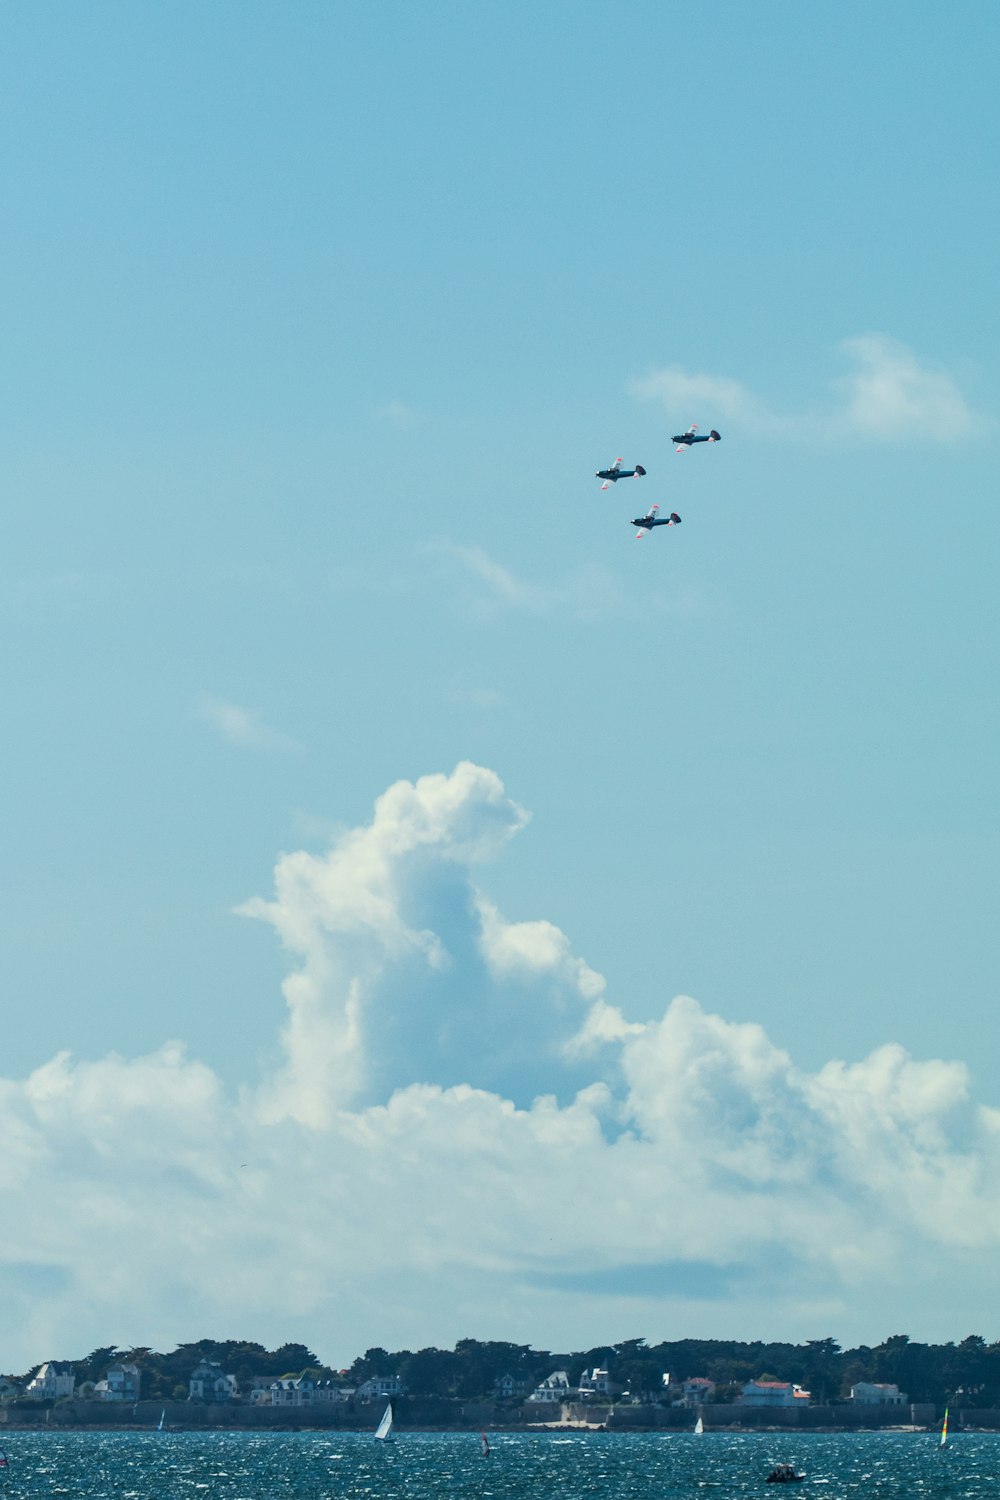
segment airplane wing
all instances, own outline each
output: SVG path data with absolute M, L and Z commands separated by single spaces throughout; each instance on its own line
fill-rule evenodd
M 623 462 L 623 457 L 617 457 L 613 463 L 609 465 L 608 472 L 611 477 L 604 482 L 601 486 L 602 490 L 607 490 L 611 484 L 615 482 L 618 476 L 618 472 Z
M 686 431 L 685 436 L 692 436 L 698 431 L 698 424 L 694 423 Z M 676 447 L 675 452 L 680 453 L 685 452 L 690 445 L 682 443 Z
M 613 481 L 605 480 L 601 486 L 601 490 L 605 491 L 609 489 Z
M 645 519 L 650 519 L 654 517 L 660 508 L 658 504 L 653 504 L 645 515 Z M 640 539 L 649 534 L 651 528 L 642 528 L 636 532 L 636 539 Z

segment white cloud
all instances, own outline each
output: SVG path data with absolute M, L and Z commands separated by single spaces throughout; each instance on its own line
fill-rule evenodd
M 324 857 L 301 852 L 281 857 L 276 869 L 276 899 L 248 901 L 240 912 L 269 921 L 300 965 L 283 985 L 290 1016 L 283 1036 L 287 1064 L 266 1093 L 265 1116 L 274 1119 L 288 1115 L 316 1126 L 328 1122 L 334 1109 L 354 1098 L 366 1085 L 369 1059 L 378 1035 L 377 984 L 386 963 L 442 970 L 450 963 L 447 948 L 437 933 L 420 922 L 421 886 L 432 868 L 439 883 L 455 867 L 469 867 L 492 857 L 525 820 L 524 812 L 505 797 L 501 782 L 492 772 L 463 762 L 451 776 L 425 776 L 416 783 L 398 782 L 377 800 L 373 823 L 337 839 Z
M 409 430 L 418 425 L 419 418 L 415 409 L 401 400 L 393 399 L 376 408 L 375 416 L 401 430 Z
M 689 413 L 709 413 L 712 424 L 732 423 L 739 427 L 748 428 L 773 421 L 773 414 L 739 381 L 726 377 L 688 371 L 675 365 L 650 372 L 647 376 L 631 382 L 630 392 L 639 398 L 661 402 L 678 430 L 684 430 L 694 418 Z
M 834 417 L 847 431 L 893 440 L 923 438 L 943 443 L 953 442 L 969 434 L 974 424 L 974 417 L 951 374 L 919 359 L 905 344 L 881 334 L 869 334 L 845 340 L 840 347 L 854 363 L 854 369 L 836 385 L 843 404 Z
M 689 371 L 676 365 L 653 371 L 630 384 L 633 395 L 662 404 L 674 426 L 687 425 L 693 415 L 720 428 L 728 424 L 741 431 L 764 430 L 767 434 L 805 441 L 839 440 L 851 437 L 890 442 L 917 440 L 948 444 L 969 435 L 977 419 L 951 374 L 918 357 L 907 345 L 884 334 L 872 333 L 843 340 L 838 351 L 853 365 L 846 375 L 834 381 L 829 395 L 803 407 L 779 409 L 750 390 L 745 384 L 729 377 Z
M 487 619 L 508 610 L 534 615 L 562 612 L 584 619 L 600 619 L 610 615 L 648 618 L 650 613 L 690 614 L 700 609 L 700 602 L 690 597 L 675 598 L 652 593 L 639 598 L 623 589 L 621 581 L 610 568 L 591 565 L 562 578 L 536 584 L 520 578 L 480 547 L 442 543 L 426 549 L 444 560 L 464 584 L 464 599 L 471 613 Z M 631 534 L 623 531 L 622 540 Z
M 197 715 L 231 743 L 242 747 L 272 751 L 295 751 L 301 748 L 295 740 L 268 727 L 256 712 L 243 707 L 231 701 L 202 693 L 196 704 Z
M 955 1335 L 1000 1288 L 1000 1111 L 975 1109 L 962 1063 L 912 1059 L 899 1045 L 806 1073 L 756 1025 L 731 1023 L 682 996 L 653 1021 L 634 1022 L 560 929 L 546 920 L 509 922 L 479 887 L 483 871 L 527 821 L 493 772 L 465 762 L 450 773 L 392 785 L 365 826 L 337 834 L 324 856 L 295 852 L 277 861 L 274 896 L 242 908 L 271 925 L 290 955 L 286 1028 L 264 1087 L 229 1096 L 212 1071 L 170 1042 L 149 1057 L 74 1061 L 62 1053 L 24 1080 L 0 1080 L 0 1184 L 5 1212 L 0 1262 L 7 1365 L 78 1354 L 113 1340 L 163 1346 L 203 1335 L 306 1339 L 326 1358 L 344 1361 L 371 1344 L 448 1343 L 465 1334 L 560 1344 L 682 1327 L 691 1334 L 876 1337 L 918 1305 L 937 1320 L 934 1336 Z

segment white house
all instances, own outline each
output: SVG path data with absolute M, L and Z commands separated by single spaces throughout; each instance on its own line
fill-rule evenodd
M 271 1390 L 276 1381 L 281 1378 L 276 1375 L 252 1377 L 250 1386 L 249 1397 L 250 1405 L 271 1405 Z
M 690 1377 L 683 1382 L 682 1389 L 682 1395 L 680 1404 L 686 1407 L 693 1407 L 703 1404 L 715 1390 L 715 1382 L 705 1377 Z
M 755 1407 L 779 1407 L 784 1408 L 809 1405 L 810 1393 L 798 1386 L 790 1383 L 775 1381 L 751 1381 L 744 1385 L 742 1393 L 742 1404 Z
M 587 1398 L 598 1397 L 609 1399 L 622 1390 L 620 1383 L 612 1381 L 608 1369 L 595 1368 L 591 1371 L 585 1370 L 580 1378 L 579 1391 L 581 1397 Z
M 100 1400 L 136 1402 L 139 1398 L 141 1373 L 135 1364 L 119 1364 L 108 1368 L 105 1379 L 95 1384 L 95 1394 Z
M 559 1403 L 570 1398 L 570 1387 L 566 1371 L 561 1370 L 553 1372 L 534 1389 L 527 1398 L 528 1402 L 535 1404 L 548 1404 Z
M 51 1361 L 42 1364 L 26 1388 L 26 1394 L 32 1398 L 55 1399 L 73 1396 L 75 1385 L 75 1368 L 71 1363 Z
M 193 1401 L 201 1401 L 217 1403 L 236 1399 L 238 1392 L 238 1383 L 234 1376 L 225 1374 L 218 1362 L 202 1360 L 189 1377 L 189 1399 Z
M 356 1394 L 359 1400 L 366 1401 L 391 1398 L 401 1395 L 404 1390 L 399 1376 L 395 1374 L 372 1376 L 358 1388 Z
M 298 1377 L 296 1378 L 279 1378 L 271 1384 L 271 1405 L 283 1407 L 303 1407 L 312 1405 L 315 1384 L 309 1377 Z
M 897 1385 L 893 1383 L 879 1383 L 859 1382 L 851 1387 L 850 1399 L 860 1404 L 877 1405 L 902 1406 L 909 1404 L 905 1393 L 900 1392 Z
M 345 1387 L 332 1380 L 327 1379 L 316 1382 L 313 1394 L 313 1404 L 342 1405 L 348 1404 L 355 1393 L 353 1389 Z

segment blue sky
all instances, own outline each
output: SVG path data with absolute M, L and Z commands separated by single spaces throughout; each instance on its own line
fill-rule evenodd
M 5 1363 L 69 1356 L 103 1342 L 304 1335 L 335 1361 L 365 1346 L 495 1335 L 555 1345 L 648 1333 L 964 1337 L 995 1283 L 996 873 L 996 244 L 995 10 L 962 3 L 949 16 L 917 0 L 907 6 L 604 4 L 10 7 L 2 72 L 6 214 L 0 604 L 3 615 L 4 1098 L 24 1138 L 23 1241 L 6 1247 L 11 1287 L 32 1287 Z M 101 1233 L 87 1204 L 116 1202 L 128 1224 L 151 1161 L 171 1177 L 178 1225 L 210 1188 L 217 1234 L 164 1289 L 82 1283 L 65 1239 Z M 262 1213 L 277 1220 L 296 1131 L 315 1137 L 315 1267 L 261 1320 L 256 1283 L 214 1295 L 207 1266 Z M 392 1128 L 423 1100 L 429 1182 L 392 1211 L 349 1173 L 328 1205 L 323 1162 Z M 581 1265 L 579 1210 L 531 1172 L 550 1127 L 572 1156 L 559 1170 L 628 1241 Z M 755 1194 L 787 1194 L 810 1231 L 738 1248 L 704 1227 L 763 1213 Z M 470 1121 L 456 1168 L 444 1119 L 482 1104 L 524 1141 L 494 1181 Z M 392 843 L 416 814 L 372 811 L 386 789 L 427 777 L 414 805 L 448 804 L 419 860 Z M 169 1128 L 184 1107 L 209 1138 L 268 1161 L 254 1190 Z M 420 1247 L 391 1310 L 366 1290 L 375 1238 Z M 634 1199 L 656 1194 L 663 1239 L 646 1245 L 612 1188 L 635 1139 Z M 511 1242 L 498 1256 L 462 1232 L 471 1178 Z M 626 521 L 655 500 L 685 522 L 636 546 Z M 603 495 L 593 473 L 619 453 L 649 472 Z M 677 457 L 668 438 L 694 420 L 725 440 Z M 134 1121 L 133 1069 L 164 1106 L 156 1120 Z M 914 1276 L 909 1296 L 886 1290 L 886 1266 L 905 1254 Z M 523 1215 L 501 1187 L 518 1175 L 546 1213 Z M 332 1235 L 365 1251 L 333 1271 L 321 1251 Z M 278 1240 L 258 1247 L 262 1277 L 284 1262 Z M 767 1103 L 775 1069 L 789 1083 L 784 1113 Z M 950 1215 L 967 1225 L 961 1245 L 934 1226 Z M 875 1112 L 863 1130 L 844 1098 Z

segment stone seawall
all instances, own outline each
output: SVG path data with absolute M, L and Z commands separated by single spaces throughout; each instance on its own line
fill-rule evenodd
M 66 1400 L 54 1402 L 17 1401 L 0 1407 L 0 1429 L 29 1428 L 155 1430 L 163 1414 L 165 1430 L 298 1430 L 374 1432 L 385 1402 L 295 1407 L 252 1406 L 244 1403 L 207 1404 L 185 1401 L 142 1401 L 135 1403 Z M 544 1407 L 518 1403 L 464 1402 L 446 1397 L 400 1397 L 393 1400 L 397 1430 L 562 1429 L 606 1428 L 619 1434 L 634 1431 L 692 1432 L 699 1411 L 676 1406 L 575 1403 Z M 699 1409 L 707 1435 L 714 1430 L 873 1430 L 893 1428 L 926 1429 L 940 1422 L 943 1413 L 929 1403 L 893 1408 L 844 1404 L 792 1408 L 760 1408 L 737 1405 L 706 1405 Z M 1000 1409 L 951 1409 L 952 1429 L 1000 1430 Z

